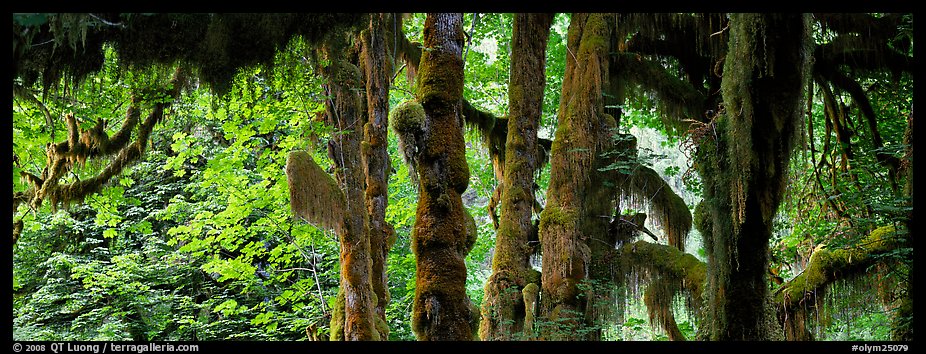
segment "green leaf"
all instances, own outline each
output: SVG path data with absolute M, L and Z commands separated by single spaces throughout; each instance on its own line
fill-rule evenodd
M 108 229 L 104 230 L 103 235 L 106 238 L 111 239 L 116 237 L 118 233 L 117 232 L 114 228 L 106 228 Z
M 213 311 L 217 313 L 221 312 L 223 315 L 228 316 L 233 315 L 239 312 L 238 309 L 238 302 L 233 299 L 229 299 L 214 308 Z

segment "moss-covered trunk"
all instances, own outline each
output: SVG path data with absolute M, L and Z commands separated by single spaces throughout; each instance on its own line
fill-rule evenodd
M 328 64 L 322 71 L 327 81 L 325 85 L 327 96 L 326 104 L 327 122 L 335 129 L 327 147 L 334 162 L 336 180 L 344 195 L 344 209 L 335 223 L 340 245 L 340 289 L 331 322 L 331 340 L 380 340 L 380 335 L 376 328 L 374 304 L 378 301 L 372 287 L 371 253 L 367 214 L 364 197 L 365 185 L 364 169 L 361 163 L 361 143 L 363 139 L 363 127 L 366 120 L 366 112 L 362 109 L 363 103 L 360 69 L 349 60 L 345 35 L 335 36 L 323 46 L 322 52 Z
M 465 258 L 472 245 L 467 238 L 465 212 L 461 196 L 468 186 L 469 171 L 465 155 L 461 109 L 463 86 L 462 46 L 463 42 L 462 14 L 429 14 L 425 22 L 423 34 L 424 47 L 417 78 L 417 99 L 424 111 L 423 137 L 417 157 L 419 180 L 419 198 L 412 238 L 413 251 L 416 256 L 416 286 L 412 317 L 412 328 L 419 340 L 473 340 L 478 313 L 466 293 L 465 283 L 467 276 Z
M 595 161 L 599 151 L 599 130 L 605 118 L 602 101 L 602 81 L 607 78 L 610 27 L 608 14 L 573 14 L 568 32 L 568 55 L 558 115 L 559 119 L 550 159 L 551 173 L 546 206 L 541 215 L 539 234 L 542 244 L 542 316 L 548 327 L 540 329 L 545 339 L 569 339 L 580 340 L 595 336 L 589 330 L 589 322 L 585 315 L 587 297 L 581 284 L 587 281 L 590 256 L 588 235 L 583 232 L 582 223 L 590 185 L 589 177 L 595 170 Z
M 914 299 L 912 279 L 914 279 L 915 268 L 913 264 L 912 256 L 907 262 L 909 271 L 902 284 L 904 292 L 900 301 L 899 309 L 894 314 L 891 334 L 892 340 L 896 340 L 913 341 L 913 303 Z M 902 163 L 904 169 L 903 173 L 907 178 L 904 189 L 904 194 L 909 200 L 908 205 L 910 207 L 903 224 L 907 227 L 907 235 L 903 239 L 902 247 L 913 248 L 914 223 L 913 218 L 913 186 L 914 182 L 913 175 L 913 111 L 912 107 L 907 119 L 907 126 L 904 137 L 904 143 L 907 147 Z
M 501 210 L 492 268 L 493 272 L 486 284 L 480 328 L 480 337 L 484 340 L 508 340 L 519 338 L 519 333 L 525 333 L 524 322 L 526 311 L 522 294 L 522 290 L 527 284 L 539 282 L 539 276 L 529 263 L 530 249 L 528 242 L 533 226 L 531 216 L 534 203 L 533 184 L 533 173 L 539 164 L 537 135 L 545 83 L 545 53 L 553 14 L 515 14 L 512 37 L 511 69 L 509 87 L 509 116 L 505 151 L 504 182 L 500 183 L 501 193 Z
M 397 21 L 392 14 L 375 14 L 371 16 L 369 28 L 362 35 L 362 59 L 366 88 L 368 122 L 364 125 L 362 151 L 364 170 L 366 181 L 365 199 L 369 222 L 372 275 L 372 286 L 377 299 L 375 306 L 377 326 L 381 339 L 387 339 L 389 331 L 386 321 L 386 309 L 390 300 L 386 270 L 386 258 L 395 240 L 395 230 L 385 219 L 385 214 L 388 203 L 388 185 L 390 162 L 387 147 L 387 136 L 389 105 L 389 90 L 394 63 L 390 55 L 391 51 L 386 39 L 396 35 L 390 29 Z
M 729 49 L 724 66 L 722 89 L 725 113 L 718 123 L 718 140 L 703 143 L 698 156 L 701 175 L 705 182 L 705 197 L 712 219 L 712 232 L 705 236 L 705 247 L 709 256 L 709 296 L 710 340 L 766 340 L 770 338 L 766 316 L 768 245 L 774 218 L 786 184 L 790 155 L 797 125 L 801 116 L 801 100 L 807 68 L 808 19 L 805 15 L 787 14 L 732 14 L 730 18 L 730 36 Z

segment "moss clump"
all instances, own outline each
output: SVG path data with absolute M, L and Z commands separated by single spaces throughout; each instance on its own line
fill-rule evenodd
M 416 100 L 408 100 L 397 105 L 391 110 L 389 118 L 393 131 L 401 136 L 407 134 L 421 134 L 425 118 L 425 112 L 420 103 Z
M 344 195 L 334 178 L 321 168 L 306 151 L 293 151 L 287 156 L 286 171 L 290 194 L 290 203 L 293 213 L 314 224 L 332 230 L 339 230 L 344 214 Z
M 477 241 L 478 236 L 478 232 L 477 226 L 473 217 L 468 211 L 464 209 L 464 219 L 466 231 L 466 239 L 463 251 L 463 254 L 468 254 Z
M 709 214 L 708 208 L 703 201 L 698 203 L 694 211 L 693 217 L 693 221 L 694 225 L 699 232 L 703 235 L 709 235 L 712 231 L 712 222 L 711 217 Z
M 420 103 L 416 100 L 408 100 L 395 106 L 390 113 L 389 122 L 398 139 L 399 149 L 402 153 L 403 160 L 409 167 L 409 174 L 413 185 L 418 186 L 418 181 L 416 163 L 416 159 L 418 154 L 421 149 L 420 144 L 423 143 L 423 131 L 425 116 L 425 112 Z

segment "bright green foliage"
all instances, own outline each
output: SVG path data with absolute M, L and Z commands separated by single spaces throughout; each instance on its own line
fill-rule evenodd
M 298 38 L 277 54 L 273 67 L 247 67 L 235 75 L 224 96 L 216 96 L 203 83 L 181 96 L 151 135 L 149 147 L 140 160 L 82 203 L 53 213 L 46 202 L 38 211 L 21 204 L 13 217 L 24 221 L 22 234 L 13 248 L 13 340 L 307 340 L 307 329 L 325 339 L 339 284 L 338 244 L 335 236 L 291 216 L 284 166 L 289 151 L 308 150 L 323 169 L 332 165 L 325 152 L 331 129 L 320 122 L 326 96 L 312 65 L 312 49 Z M 892 225 L 900 242 L 910 237 L 903 222 L 912 209 L 912 199 L 903 193 L 903 177 L 896 192 L 886 181 L 887 168 L 877 161 L 871 132 L 847 93 L 835 93 L 848 107 L 854 130 L 850 143 L 855 154 L 848 170 L 842 170 L 838 140 L 827 130 L 821 94 L 817 87 L 802 129 L 806 136 L 792 156 L 788 186 L 770 242 L 771 265 L 785 281 L 801 274 L 813 250 L 820 244 L 833 251 L 850 249 L 878 226 Z M 12 182 L 14 193 L 27 190 L 20 171 L 39 175 L 46 162 L 45 145 L 66 139 L 63 115 L 73 111 L 84 130 L 105 118 L 109 133 L 120 127 L 132 95 L 164 83 L 174 68 L 169 65 L 127 68 L 108 48 L 101 71 L 76 83 L 65 77 L 43 94 L 40 83 L 28 88 L 44 107 L 16 96 L 12 102 L 13 152 Z M 839 282 L 830 287 L 815 316 L 825 319 L 812 329 L 820 340 L 889 340 L 894 300 L 905 293 L 891 286 L 904 280 L 912 266 L 912 248 L 903 246 L 879 256 L 891 267 L 878 268 L 877 290 L 862 287 L 876 282 Z M 392 130 L 388 137 L 391 167 L 386 221 L 395 227 L 395 243 L 387 258 L 389 292 L 392 297 L 386 315 L 391 340 L 415 340 L 410 324 L 415 285 L 415 259 L 409 246 L 419 196 Z M 512 14 L 465 14 L 462 27 L 467 34 L 464 97 L 475 107 L 503 118 L 507 114 Z M 482 302 L 484 284 L 490 274 L 495 233 L 486 210 L 496 182 L 489 153 L 476 132 L 465 132 L 469 185 L 462 201 L 476 223 L 477 239 L 466 259 L 468 297 L 478 306 Z M 913 76 L 852 72 L 871 100 L 886 153 L 902 159 L 907 115 L 912 114 Z M 553 139 L 566 60 L 566 32 L 570 15 L 556 14 L 547 49 L 545 94 L 539 137 Z M 649 322 L 640 289 L 630 289 L 621 316 L 603 330 L 605 340 L 668 340 L 664 332 Z M 622 107 L 621 128 L 645 127 L 667 131 L 651 100 L 633 96 Z M 697 338 L 700 323 L 679 298 L 672 305 L 680 331 L 689 339 Z M 400 71 L 390 89 L 390 106 L 413 99 L 414 87 Z M 682 175 L 690 191 L 700 196 L 703 188 L 694 173 L 675 167 L 653 169 L 669 179 Z M 74 169 L 61 182 L 85 180 L 103 169 L 107 161 L 95 161 Z M 409 40 L 420 41 L 424 14 L 412 14 L 403 21 Z M 548 163 L 536 174 L 537 200 L 544 205 L 551 170 Z M 14 15 L 14 21 L 26 27 L 46 23 L 48 15 Z M 60 50 L 83 44 L 78 33 L 60 38 Z M 683 138 L 672 134 L 659 148 L 676 149 Z M 678 63 L 670 58 L 661 63 L 671 71 L 678 71 Z M 560 326 L 537 318 L 534 329 Z M 711 220 L 706 211 L 695 212 L 694 222 Z M 658 150 L 641 160 L 664 158 Z

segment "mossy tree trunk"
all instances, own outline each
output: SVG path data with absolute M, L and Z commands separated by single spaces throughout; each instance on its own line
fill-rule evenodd
M 372 275 L 372 286 L 378 300 L 375 305 L 377 328 L 381 339 L 387 339 L 389 331 L 386 321 L 386 309 L 390 300 L 386 270 L 386 258 L 395 240 L 395 230 L 385 219 L 385 214 L 388 203 L 388 183 L 390 166 L 387 145 L 387 136 L 389 105 L 389 88 L 394 66 L 390 53 L 396 49 L 388 47 L 386 39 L 397 35 L 390 30 L 397 21 L 392 14 L 372 14 L 370 20 L 370 26 L 362 35 L 362 53 L 363 73 L 365 77 L 368 121 L 363 127 L 364 140 L 362 144 L 363 169 L 366 177 L 366 186 L 365 199 L 369 222 Z
M 709 274 L 708 316 L 711 320 L 709 338 L 713 340 L 766 340 L 770 338 L 766 318 L 768 247 L 773 221 L 786 186 L 790 154 L 801 113 L 801 100 L 807 69 L 808 18 L 804 15 L 784 14 L 732 14 L 730 18 L 730 41 L 725 63 L 722 90 L 725 112 L 717 127 L 718 139 L 701 144 L 698 156 L 701 175 L 705 183 L 705 197 L 712 219 L 712 232 L 705 236 L 705 248 L 708 252 Z
M 417 77 L 417 99 L 424 111 L 423 134 L 417 161 L 419 180 L 419 198 L 412 238 L 413 251 L 416 256 L 416 286 L 412 317 L 412 328 L 419 340 L 471 340 L 474 336 L 478 313 L 466 293 L 465 283 L 467 276 L 464 258 L 472 246 L 467 237 L 466 217 L 461 195 L 468 187 L 469 171 L 465 155 L 461 109 L 463 86 L 463 71 L 462 48 L 463 41 L 462 14 L 429 14 L 425 21 L 423 35 L 424 46 Z
M 542 244 L 542 317 L 549 326 L 540 330 L 545 339 L 569 339 L 582 340 L 595 336 L 585 315 L 587 295 L 582 284 L 587 281 L 590 256 L 589 235 L 583 232 L 582 223 L 590 187 L 589 177 L 595 170 L 595 163 L 599 150 L 599 131 L 605 118 L 602 100 L 603 80 L 607 78 L 610 28 L 608 15 L 596 14 L 573 14 L 569 28 L 567 48 L 572 55 L 568 55 L 558 116 L 559 120 L 550 158 L 551 172 L 547 203 L 541 215 L 539 234 Z
M 335 129 L 327 147 L 335 168 L 335 178 L 344 195 L 344 209 L 335 223 L 340 245 L 340 270 L 341 278 L 338 298 L 331 321 L 331 340 L 380 340 L 380 335 L 376 328 L 374 306 L 377 301 L 372 285 L 372 265 L 367 213 L 364 194 L 366 179 L 361 161 L 361 145 L 366 114 L 363 109 L 362 82 L 359 68 L 350 61 L 346 35 L 334 35 L 322 48 L 322 53 L 328 64 L 322 71 L 326 81 L 326 122 Z
M 904 288 L 905 292 L 902 296 L 899 309 L 895 313 L 891 331 L 892 340 L 896 340 L 913 341 L 913 298 L 914 300 L 912 279 L 914 279 L 915 268 L 911 257 L 909 261 L 909 270 L 905 279 L 902 284 Z M 909 200 L 909 210 L 904 223 L 907 229 L 907 235 L 902 240 L 902 247 L 913 249 L 914 224 L 913 217 L 913 186 L 914 182 L 913 175 L 913 110 L 911 105 L 911 110 L 908 116 L 907 122 L 907 126 L 904 137 L 904 143 L 906 146 L 906 150 L 902 163 L 907 180 L 905 184 L 904 193 Z
M 545 51 L 553 18 L 553 14 L 516 14 L 513 23 L 509 102 L 510 112 L 507 122 L 507 137 L 505 147 L 505 179 L 500 183 L 501 193 L 501 211 L 493 261 L 493 273 L 486 282 L 479 336 L 484 340 L 509 340 L 517 338 L 520 333 L 530 334 L 530 328 L 524 329 L 525 312 L 533 310 L 525 307 L 522 291 L 527 284 L 539 282 L 539 276 L 529 263 L 531 251 L 528 241 L 533 228 L 531 218 L 534 201 L 533 187 L 534 181 L 533 174 L 539 163 L 537 133 L 541 113 L 545 76 Z

